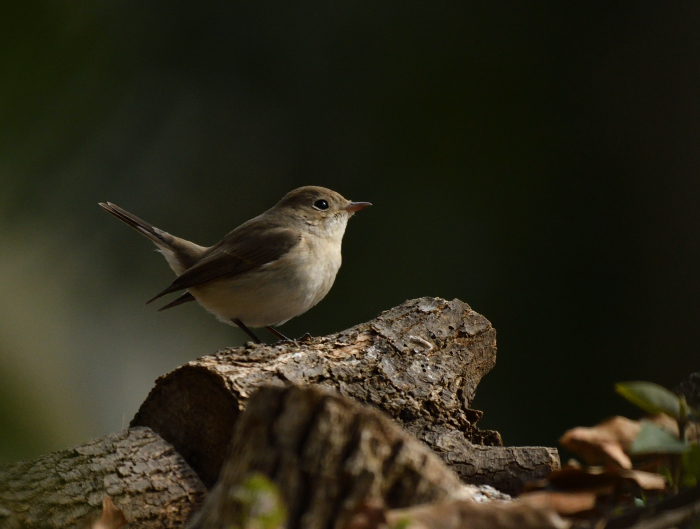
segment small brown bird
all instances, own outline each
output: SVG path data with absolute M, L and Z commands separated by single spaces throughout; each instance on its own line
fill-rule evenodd
M 341 244 L 348 220 L 355 212 L 371 205 L 367 202 L 351 202 L 332 190 L 315 186 L 306 186 L 291 191 L 269 210 L 239 226 L 214 245 L 207 248 L 169 234 L 109 202 L 98 204 L 107 211 L 153 241 L 178 277 L 165 289 L 151 299 L 149 303 L 169 293 L 185 290 L 183 294 L 160 310 L 195 300 L 224 323 L 236 324 L 256 342 L 261 342 L 249 327 L 263 327 L 281 339 L 288 339 L 273 327 L 307 311 L 326 296 L 333 284 L 341 263 Z

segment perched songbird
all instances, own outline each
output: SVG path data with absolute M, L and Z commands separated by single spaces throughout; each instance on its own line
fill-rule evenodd
M 325 297 L 333 284 L 341 263 L 341 244 L 348 220 L 355 212 L 371 205 L 367 202 L 351 202 L 332 190 L 315 186 L 305 186 L 289 192 L 272 208 L 236 228 L 213 246 L 207 248 L 174 236 L 157 228 L 111 203 L 99 203 L 103 208 L 154 242 L 178 277 L 171 284 L 147 303 L 167 294 L 184 290 L 183 294 L 160 310 L 195 300 L 224 323 L 235 323 L 256 342 L 261 342 L 248 327 L 263 327 L 281 339 L 288 339 L 272 326 L 281 324 L 307 311 Z

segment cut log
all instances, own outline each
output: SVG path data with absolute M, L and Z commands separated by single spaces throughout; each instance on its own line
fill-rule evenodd
M 331 388 L 346 396 L 385 411 L 407 430 L 426 443 L 467 480 L 494 486 L 508 492 L 518 492 L 522 476 L 531 479 L 542 477 L 559 466 L 557 450 L 537 447 L 503 450 L 498 432 L 479 431 L 476 424 L 482 413 L 469 408 L 481 378 L 494 366 L 496 354 L 496 332 L 487 319 L 459 300 L 448 301 L 438 298 L 422 298 L 410 301 L 383 313 L 374 320 L 330 336 L 270 345 L 248 343 L 243 347 L 225 350 L 189 363 L 160 378 L 132 422 L 132 426 L 148 426 L 172 443 L 209 487 L 215 482 L 224 459 L 233 428 L 250 395 L 263 385 L 314 385 Z
M 169 528 L 182 527 L 191 514 L 201 503 L 206 490 L 200 479 L 170 445 L 148 428 L 135 428 L 118 432 L 71 449 L 52 453 L 37 459 L 24 461 L 0 468 L 0 528 L 9 529 L 30 527 L 47 528 L 64 528 L 79 525 L 89 526 L 90 520 L 100 518 L 104 496 L 109 496 L 133 527 L 150 528 Z
M 561 467 L 557 448 L 543 447 L 506 447 L 474 445 L 465 440 L 459 432 L 442 432 L 437 428 L 424 433 L 423 438 L 435 452 L 441 456 L 448 466 L 458 473 L 464 482 L 477 485 L 490 485 L 509 494 L 516 495 L 522 493 L 524 483 L 542 478 Z
M 342 396 L 313 387 L 264 387 L 251 397 L 247 408 L 236 425 L 229 453 L 218 482 L 188 527 L 192 529 L 220 529 L 243 526 L 250 505 L 239 500 L 244 483 L 252 475 L 262 474 L 276 484 L 287 511 L 286 529 L 324 529 L 332 527 L 344 527 L 361 504 L 371 500 L 378 500 L 389 508 L 398 508 L 434 501 L 469 497 L 470 489 L 461 483 L 459 477 L 422 443 L 404 431 L 387 416 Z
M 422 440 L 466 480 L 493 485 L 507 491 L 517 491 L 521 478 L 536 478 L 559 466 L 556 451 L 542 448 L 501 448 L 498 432 L 482 432 L 475 426 L 482 413 L 468 408 L 481 377 L 495 365 L 495 332 L 489 322 L 460 301 L 425 298 L 404 303 L 369 322 L 331 336 L 273 345 L 248 345 L 194 361 L 159 379 L 133 421 L 131 429 L 61 452 L 0 468 L 0 527 L 63 527 L 99 514 L 104 495 L 110 496 L 131 523 L 143 527 L 175 527 L 181 525 L 219 475 L 235 425 L 254 391 L 265 384 L 284 387 L 293 383 L 335 390 L 341 394 L 385 411 L 399 424 Z M 431 464 L 416 468 L 410 479 L 397 483 L 388 495 L 400 504 L 406 489 L 430 482 L 424 499 L 438 499 L 445 491 L 431 481 Z M 391 462 L 405 454 L 397 443 L 396 452 L 388 458 Z M 363 487 L 364 473 L 351 488 Z

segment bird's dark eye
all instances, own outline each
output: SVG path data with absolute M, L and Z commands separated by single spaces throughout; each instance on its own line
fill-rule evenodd
M 321 210 L 327 210 L 329 207 L 328 201 L 321 199 L 315 202 L 314 205 L 315 208 Z

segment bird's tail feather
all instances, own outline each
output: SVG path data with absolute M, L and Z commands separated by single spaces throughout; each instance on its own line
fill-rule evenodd
M 110 202 L 105 203 L 99 203 L 100 206 L 108 212 L 154 242 L 159 247 L 164 246 L 171 249 L 174 237 L 168 233 L 156 227 Z
M 193 301 L 196 299 L 187 291 L 173 301 L 162 307 L 158 310 L 159 312 L 179 305 L 188 302 Z M 150 301 L 146 303 L 149 303 L 154 300 L 150 300 Z
M 178 276 L 199 260 L 207 248 L 172 235 L 154 226 L 114 204 L 108 202 L 99 204 L 102 208 L 152 241 L 162 253 L 169 265 Z

